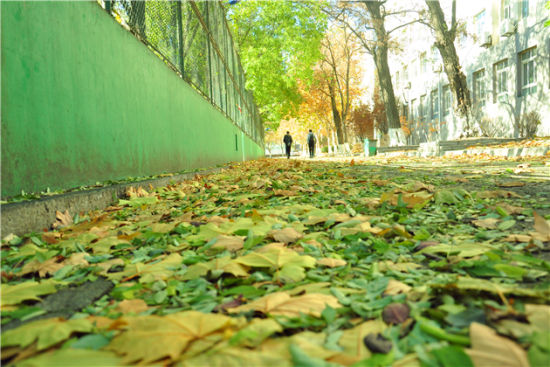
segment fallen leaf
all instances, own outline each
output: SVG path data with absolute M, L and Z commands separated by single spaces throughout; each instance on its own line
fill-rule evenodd
M 542 217 L 536 212 L 534 210 L 533 214 L 534 218 L 534 228 L 538 236 L 537 236 L 540 240 L 545 241 L 550 241 L 550 221 L 548 221 Z
M 236 313 L 245 312 L 253 310 L 269 315 L 276 315 L 292 317 L 298 317 L 301 313 L 317 317 L 321 317 L 321 312 L 328 306 L 335 308 L 341 307 L 338 301 L 334 296 L 314 293 L 310 293 L 300 296 L 291 297 L 287 292 L 275 292 L 260 298 L 247 304 L 234 308 L 228 310 L 229 313 Z
M 56 222 L 51 226 L 54 228 L 60 228 L 65 227 L 72 224 L 73 223 L 73 219 L 70 215 L 68 210 L 67 209 L 64 213 L 56 210 Z
M 293 228 L 291 227 L 286 227 L 286 228 L 279 230 L 274 230 L 270 232 L 269 231 L 269 235 L 273 237 L 276 241 L 286 243 L 292 243 L 299 239 L 303 237 L 303 234 L 300 233 Z
M 526 352 L 517 344 L 506 338 L 499 336 L 494 330 L 487 326 L 474 322 L 470 326 L 470 331 L 471 349 L 466 349 L 466 353 L 469 355 L 473 362 L 475 367 L 499 366 L 500 367 L 529 367 L 530 365 L 528 361 Z
M 520 187 L 525 186 L 525 183 L 520 181 L 509 181 L 511 182 L 498 183 L 497 186 L 502 187 Z
M 222 248 L 226 249 L 230 251 L 235 251 L 239 250 L 243 248 L 245 236 L 233 236 L 219 235 L 216 242 L 212 247 L 213 248 Z
M 488 218 L 484 219 L 476 220 L 472 221 L 472 223 L 479 227 L 489 229 L 496 229 L 499 220 L 495 218 Z
M 205 337 L 213 333 L 222 333 L 236 325 L 236 321 L 230 317 L 217 314 L 207 314 L 195 311 L 187 311 L 161 316 L 153 315 L 147 316 L 125 317 L 124 331 L 115 337 L 105 349 L 114 351 L 119 354 L 125 355 L 124 364 L 140 361 L 143 365 L 163 358 L 169 358 L 174 362 L 190 343 Z
M 17 363 L 18 367 L 54 366 L 74 366 L 75 364 L 79 364 L 83 363 L 75 361 L 85 361 L 86 365 L 93 366 L 119 366 L 121 358 L 114 353 L 108 351 L 87 349 L 68 348 L 64 348 L 41 354 Z
M 14 329 L 9 330 L 2 333 L 2 347 L 9 346 L 18 346 L 25 347 L 37 340 L 37 350 L 42 350 L 50 347 L 64 340 L 68 339 L 73 332 L 90 332 L 93 328 L 92 322 L 86 319 L 81 319 L 65 320 L 61 318 L 50 318 L 48 319 L 31 322 Z
M 1 285 L 1 306 L 14 305 L 26 300 L 40 300 L 39 296 L 57 292 L 55 285 L 59 283 L 52 280 L 42 281 L 43 282 L 28 281 L 14 285 L 11 285 L 3 283 Z
M 321 265 L 324 265 L 331 268 L 342 266 L 344 266 L 348 263 L 344 260 L 331 258 L 323 258 L 318 260 L 317 259 L 317 263 Z
M 387 286 L 385 291 L 382 293 L 385 295 L 396 295 L 402 293 L 408 293 L 412 288 L 406 284 L 402 282 L 398 281 L 394 279 L 390 279 Z
M 145 311 L 149 308 L 147 304 L 141 299 L 134 299 L 130 300 L 124 300 L 120 302 L 117 306 L 117 310 L 123 313 L 124 314 L 131 313 L 135 313 L 137 314 Z
M 401 324 L 409 318 L 410 313 L 410 309 L 408 305 L 401 303 L 393 303 L 386 306 L 383 310 L 382 314 L 382 318 L 386 324 Z
M 380 333 L 370 333 L 363 339 L 364 345 L 373 353 L 381 353 L 385 354 L 390 352 L 393 346 L 391 341 L 382 336 Z

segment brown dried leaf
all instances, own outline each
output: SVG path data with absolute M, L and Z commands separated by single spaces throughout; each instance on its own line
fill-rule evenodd
M 408 293 L 411 289 L 411 287 L 406 284 L 396 280 L 392 279 L 390 279 L 387 286 L 385 291 L 382 293 L 385 295 L 396 295 L 402 293 Z
M 398 324 L 402 323 L 409 318 L 410 313 L 410 309 L 408 305 L 400 303 L 392 303 L 384 308 L 382 314 L 382 318 L 386 324 Z

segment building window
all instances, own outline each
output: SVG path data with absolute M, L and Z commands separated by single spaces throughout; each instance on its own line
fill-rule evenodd
M 420 56 L 421 70 L 420 70 L 422 74 L 423 74 L 427 72 L 427 61 L 426 52 L 423 52 Z
M 431 116 L 432 120 L 437 120 L 439 117 L 439 104 L 438 91 L 434 89 L 431 93 L 431 111 L 432 115 Z
M 426 95 L 422 95 L 424 96 L 420 96 L 419 109 L 419 118 L 421 122 L 425 122 L 427 119 L 427 110 L 426 99 Z
M 445 116 L 449 115 L 451 108 L 451 93 L 449 84 L 442 87 L 442 115 Z
M 531 48 L 519 54 L 519 74 L 518 72 L 519 79 L 520 91 L 520 95 L 527 95 L 536 92 L 536 73 L 535 52 L 536 48 Z
M 501 19 L 510 19 L 511 17 L 511 1 L 509 0 L 501 0 Z
M 493 87 L 494 92 L 493 96 L 495 101 L 504 101 L 508 92 L 508 60 L 506 59 L 494 64 L 494 89 Z
M 521 0 L 520 7 L 520 14 L 521 18 L 525 18 L 528 17 L 529 13 L 529 0 Z
M 474 17 L 475 30 L 477 38 L 479 39 L 482 37 L 485 30 L 485 14 L 486 14 L 485 10 L 483 10 Z
M 485 70 L 481 69 L 473 74 L 474 99 L 474 102 L 479 106 L 484 106 L 485 104 L 486 93 L 485 76 Z

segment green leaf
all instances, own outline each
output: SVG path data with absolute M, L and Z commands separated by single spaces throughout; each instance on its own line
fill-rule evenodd
M 464 352 L 462 348 L 455 346 L 448 346 L 433 350 L 431 352 L 442 365 L 444 367 L 458 367 L 456 366 L 465 367 L 474 367 L 473 363 L 468 355 Z

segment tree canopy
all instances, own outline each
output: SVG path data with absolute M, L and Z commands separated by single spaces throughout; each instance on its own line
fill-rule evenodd
M 313 72 L 312 66 L 320 59 L 320 44 L 327 26 L 327 17 L 321 10 L 322 4 L 317 2 L 287 1 L 246 1 L 230 7 L 228 13 L 229 21 L 247 78 L 247 88 L 252 90 L 264 121 L 269 124 L 277 124 L 280 119 L 291 116 L 296 112 L 301 100 L 297 80 L 307 81 L 311 80 Z

